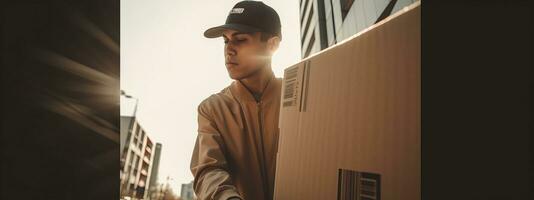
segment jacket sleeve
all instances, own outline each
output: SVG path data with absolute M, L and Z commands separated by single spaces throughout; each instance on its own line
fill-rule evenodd
M 193 188 L 199 200 L 226 200 L 232 197 L 243 199 L 239 194 L 231 179 L 231 176 L 225 156 L 224 145 L 222 138 L 213 121 L 210 117 L 210 115 L 206 108 L 201 104 L 198 108 L 198 132 L 191 160 L 190 167 L 192 173 L 194 177 Z

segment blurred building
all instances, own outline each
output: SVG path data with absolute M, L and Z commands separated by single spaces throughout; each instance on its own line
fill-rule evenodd
M 181 188 L 181 192 L 180 196 L 182 200 L 191 200 L 196 199 L 194 195 L 193 186 L 193 181 L 189 182 L 191 183 L 186 184 L 182 184 Z
M 301 36 L 301 57 L 305 58 L 312 54 L 327 48 L 359 32 L 401 9 L 406 6 L 420 0 L 300 0 L 300 14 Z
M 166 183 L 162 183 L 158 182 L 151 186 L 151 191 L 149 195 L 149 200 L 181 200 L 184 198 L 179 197 L 173 190 L 169 183 L 170 178 L 167 178 L 167 182 Z
M 166 191 L 165 185 L 158 182 L 157 182 L 153 184 L 151 182 L 149 197 L 148 199 L 151 200 L 162 200 Z
M 136 119 L 135 116 L 121 116 L 121 165 L 120 188 L 121 197 L 130 197 L 133 199 L 146 199 L 148 195 L 148 188 L 151 186 L 149 181 L 151 177 L 153 161 L 155 156 L 154 149 L 154 145 L 152 141 L 148 136 L 145 131 Z
M 161 152 L 162 144 L 160 143 L 156 143 L 154 154 L 153 164 L 152 165 L 151 176 L 149 184 L 150 187 L 148 189 L 150 198 L 152 193 L 158 190 L 157 186 L 158 178 L 159 165 L 160 161 Z

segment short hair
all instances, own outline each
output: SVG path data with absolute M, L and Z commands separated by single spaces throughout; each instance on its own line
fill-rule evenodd
M 279 35 L 271 33 L 264 32 L 260 32 L 260 41 L 265 42 L 271 38 L 277 36 L 281 39 L 281 35 Z

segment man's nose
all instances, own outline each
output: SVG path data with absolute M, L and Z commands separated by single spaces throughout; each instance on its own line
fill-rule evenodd
M 230 43 L 232 42 L 227 42 L 229 43 L 225 44 L 225 55 L 230 56 L 236 55 L 236 52 L 234 46 Z

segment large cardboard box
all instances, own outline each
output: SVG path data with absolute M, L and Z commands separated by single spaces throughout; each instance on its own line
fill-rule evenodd
M 275 200 L 321 199 L 330 200 L 340 199 L 363 200 L 367 199 L 402 200 L 420 200 L 420 72 L 420 3 L 416 2 L 377 24 L 367 29 L 347 40 L 315 55 L 285 70 L 280 121 L 280 133 L 275 184 Z

